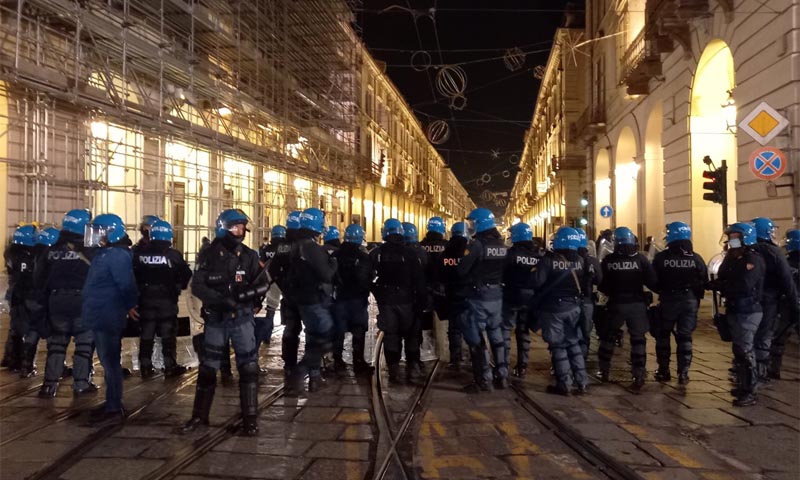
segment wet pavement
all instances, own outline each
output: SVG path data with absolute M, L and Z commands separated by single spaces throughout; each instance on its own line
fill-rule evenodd
M 761 389 L 757 407 L 732 408 L 728 370 L 732 356 L 730 345 L 720 341 L 709 321 L 710 312 L 704 308 L 695 338 L 695 355 L 689 385 L 649 380 L 640 393 L 631 392 L 627 344 L 615 352 L 611 382 L 603 385 L 593 378 L 588 396 L 564 398 L 543 393 L 550 380 L 547 346 L 535 335 L 528 377 L 511 389 L 470 396 L 459 389 L 470 380 L 468 370 L 455 373 L 439 367 L 428 391 L 420 383 L 398 386 L 381 383 L 382 391 L 377 392 L 375 377 L 329 374 L 326 389 L 297 399 L 282 396 L 282 362 L 280 358 L 280 327 L 276 329 L 271 346 L 262 349 L 261 364 L 269 369 L 260 386 L 260 435 L 254 439 L 238 436 L 235 429 L 239 411 L 238 384 L 218 385 L 209 428 L 181 437 L 174 430 L 191 416 L 196 369 L 177 379 L 153 378 L 145 381 L 136 375 L 125 381 L 125 406 L 131 416 L 122 426 L 100 430 L 83 426 L 87 410 L 102 402 L 103 393 L 73 400 L 70 378 L 63 382 L 56 399 L 46 400 L 35 397 L 42 377 L 21 380 L 9 372 L 0 370 L 0 478 L 129 479 L 177 478 L 182 479 L 302 478 L 323 479 L 401 478 L 607 478 L 604 468 L 613 470 L 617 478 L 703 478 L 794 479 L 800 477 L 800 358 L 797 343 L 790 343 L 781 379 Z M 190 340 L 180 339 L 181 361 L 192 362 Z M 648 336 L 648 370 L 655 371 L 654 341 Z M 98 363 L 94 380 L 102 386 L 102 369 Z M 386 459 L 396 443 L 399 461 Z M 127 364 L 135 341 L 126 340 Z M 597 367 L 593 351 L 589 365 L 590 374 Z M 433 371 L 434 361 L 428 361 L 425 370 Z M 37 363 L 43 365 L 43 345 Z

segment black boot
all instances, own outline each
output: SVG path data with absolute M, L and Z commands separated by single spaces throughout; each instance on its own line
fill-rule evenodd
M 554 385 L 549 385 L 545 388 L 547 393 L 559 395 L 564 396 L 570 396 L 571 394 L 570 389 L 565 385 L 560 382 Z
M 31 345 L 25 344 L 20 373 L 20 378 L 31 378 L 37 375 L 36 367 L 34 362 L 36 354 L 37 346 L 36 344 Z
M 320 375 L 316 376 L 309 377 L 308 388 L 308 393 L 313 393 L 317 392 L 321 390 L 327 386 L 327 381 Z
M 154 346 L 154 339 L 140 339 L 138 356 L 140 368 L 140 374 L 143 379 L 152 378 L 155 374 L 155 369 L 153 368 L 152 357 Z
M 602 369 L 598 372 L 598 376 L 601 382 L 606 383 L 610 382 L 610 373 L 608 369 Z
M 15 335 L 9 337 L 6 343 L 6 348 L 2 364 L 14 372 L 18 372 L 20 369 L 23 357 L 24 346 L 23 337 Z
M 733 402 L 733 406 L 740 407 L 752 406 L 756 404 L 755 390 L 758 382 L 757 367 L 751 363 L 751 361 L 743 360 L 739 364 L 738 378 L 739 382 L 734 394 L 737 398 Z
M 641 390 L 645 384 L 645 379 L 642 377 L 634 377 L 633 381 L 631 385 L 631 389 L 635 392 L 637 392 L 641 391 Z
M 164 374 L 165 378 L 172 378 L 180 376 L 187 372 L 188 368 L 182 365 L 174 365 L 170 367 L 165 367 Z
M 180 434 L 187 434 L 192 432 L 201 426 L 209 426 L 209 416 L 214 397 L 216 385 L 216 372 L 212 369 L 201 365 L 198 378 L 192 414 L 192 418 L 176 431 Z
M 526 375 L 527 369 L 526 367 L 521 365 L 517 365 L 513 370 L 513 371 L 512 375 L 518 378 L 523 379 L 524 379 Z
M 671 374 L 668 366 L 660 366 L 654 376 L 657 381 L 662 382 L 671 381 Z
M 258 387 L 257 382 L 253 381 L 244 382 L 240 381 L 240 403 L 242 411 L 242 420 L 243 418 L 242 433 L 245 436 L 257 436 L 259 428 L 257 422 L 258 404 Z
M 57 393 L 59 384 L 55 383 L 56 384 L 43 384 L 40 389 L 37 395 L 40 398 L 45 398 L 47 399 L 55 397 Z
M 770 362 L 769 366 L 767 370 L 767 376 L 771 379 L 781 380 L 782 355 L 780 356 L 772 354 L 770 358 Z
M 683 370 L 679 372 L 678 377 L 678 384 L 681 385 L 685 385 L 689 383 L 689 381 L 688 368 L 687 370 Z
M 400 377 L 400 366 L 397 362 L 388 366 L 389 380 L 390 384 L 402 384 Z

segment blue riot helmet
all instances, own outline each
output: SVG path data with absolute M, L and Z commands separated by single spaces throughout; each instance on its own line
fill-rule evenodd
M 579 242 L 579 248 L 583 248 L 588 249 L 588 237 L 586 231 L 581 228 L 574 229 L 578 232 L 580 241 Z
M 286 237 L 286 232 L 287 228 L 281 225 L 276 225 L 272 227 L 270 237 L 271 235 L 271 239 L 285 239 Z
M 312 231 L 318 234 L 322 234 L 325 229 L 324 213 L 320 209 L 314 208 L 308 208 L 303 211 L 300 217 L 300 228 Z
M 467 224 L 464 222 L 457 222 L 452 225 L 451 230 L 451 237 L 460 237 L 467 238 L 469 237 Z
M 739 239 L 729 239 L 728 244 L 728 248 L 739 248 L 742 246 L 749 246 L 757 243 L 757 235 L 755 226 L 752 223 L 738 222 L 731 225 L 726 231 L 726 235 L 729 236 L 734 233 L 738 233 L 741 238 L 741 242 L 735 242 Z
M 800 230 L 796 229 L 791 229 L 786 232 L 786 241 L 785 245 L 787 252 L 793 252 L 800 251 Z
M 173 229 L 170 223 L 164 220 L 158 219 L 150 228 L 150 239 L 154 241 L 159 241 L 172 242 L 174 237 L 173 233 Z
M 672 222 L 666 225 L 666 241 L 668 245 L 673 242 L 678 241 L 687 240 L 691 240 L 691 229 L 688 224 L 681 222 Z
M 511 242 L 514 243 L 525 241 L 532 241 L 533 237 L 532 230 L 530 226 L 526 223 L 521 222 L 515 224 L 511 226 L 510 230 L 511 236 Z
M 404 230 L 402 224 L 399 220 L 392 218 L 385 220 L 382 230 L 382 239 L 385 240 L 391 235 L 404 235 Z
M 471 223 L 471 231 L 474 233 L 480 233 L 496 227 L 494 214 L 489 209 L 483 208 L 476 208 L 470 212 L 467 218 Z
M 34 225 L 24 225 L 17 228 L 13 234 L 12 244 L 19 245 L 29 247 L 35 246 L 36 242 L 37 230 Z
M 139 230 L 146 238 L 149 234 L 149 232 L 154 224 L 162 219 L 156 215 L 144 215 L 139 226 Z
M 580 244 L 580 235 L 574 228 L 563 226 L 556 231 L 553 241 L 553 250 L 572 250 L 577 251 Z
M 84 235 L 86 225 L 91 219 L 91 212 L 87 209 L 74 209 L 67 212 L 63 218 L 62 223 L 62 230 L 78 235 Z
M 48 227 L 38 232 L 36 239 L 36 245 L 41 245 L 49 247 L 53 246 L 58 240 L 60 236 L 60 231 L 56 228 L 52 227 Z
M 120 217 L 114 214 L 101 214 L 96 217 L 90 222 L 86 226 L 84 238 L 84 245 L 88 247 L 94 247 L 117 243 L 122 240 L 127 236 L 126 229 L 124 223 Z
M 335 241 L 340 239 L 340 233 L 337 227 L 330 225 L 325 231 L 323 238 L 323 242 L 328 242 Z
M 754 226 L 756 231 L 757 239 L 762 240 L 773 241 L 774 243 L 775 237 L 775 232 L 776 228 L 772 220 L 768 218 L 764 217 L 756 217 L 751 222 Z
M 617 227 L 614 231 L 613 235 L 615 245 L 636 245 L 636 240 L 635 236 L 631 230 L 627 227 Z
M 344 236 L 344 242 L 356 244 L 361 245 L 364 239 L 365 233 L 363 228 L 358 224 L 351 224 L 346 228 Z
M 402 223 L 403 230 L 403 234 L 405 242 L 409 244 L 414 244 L 419 242 L 419 236 L 417 228 L 414 224 L 407 222 Z
M 236 225 L 244 225 L 246 231 L 246 227 L 250 220 L 248 216 L 240 209 L 227 209 L 220 213 L 215 223 L 215 233 L 217 238 L 222 238 Z
M 287 230 L 297 230 L 301 228 L 300 223 L 300 218 L 302 211 L 293 211 L 288 214 L 287 218 L 286 227 Z
M 441 217 L 436 216 L 429 218 L 427 225 L 427 232 L 431 232 L 438 233 L 444 236 L 446 233 L 446 225 L 444 220 Z

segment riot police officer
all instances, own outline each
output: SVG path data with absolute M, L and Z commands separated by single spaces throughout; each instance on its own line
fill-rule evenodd
M 84 209 L 75 209 L 65 213 L 58 241 L 41 258 L 36 264 L 34 277 L 37 290 L 41 291 L 46 305 L 48 326 L 50 330 L 47 346 L 47 356 L 44 381 L 39 393 L 41 398 L 51 398 L 56 395 L 60 378 L 64 370 L 64 363 L 70 338 L 74 338 L 75 346 L 73 357 L 73 394 L 78 395 L 96 392 L 98 387 L 91 382 L 92 360 L 94 348 L 94 340 L 92 331 L 82 320 L 82 300 L 81 295 L 93 256 L 97 249 L 84 246 L 85 228 L 91 217 L 91 213 Z
M 128 316 L 135 321 L 139 319 L 137 305 L 139 297 L 133 272 L 131 245 L 122 218 L 113 214 L 101 214 L 94 218 L 86 227 L 84 245 L 88 247 L 97 247 L 98 251 L 91 262 L 82 293 L 82 307 L 81 314 L 83 322 L 92 329 L 98 356 L 103 367 L 106 390 L 106 399 L 103 410 L 94 411 L 95 416 L 88 422 L 96 426 L 119 423 L 125 418 L 122 404 L 123 374 L 121 363 L 122 338 Z
M 426 234 L 422 241 L 419 242 L 420 247 L 425 251 L 428 259 L 426 270 L 426 279 L 432 312 L 435 312 L 439 320 L 447 320 L 449 315 L 445 295 L 444 286 L 439 276 L 439 273 L 442 265 L 441 261 L 441 257 L 447 242 L 444 238 L 446 231 L 446 223 L 441 217 L 435 216 L 428 220 L 426 228 Z
M 600 334 L 599 362 L 601 379 L 607 382 L 616 338 L 622 325 L 626 324 L 629 332 L 631 347 L 631 359 L 633 382 L 632 388 L 637 391 L 644 385 L 646 374 L 646 339 L 645 335 L 648 330 L 647 308 L 649 304 L 643 286 L 655 291 L 657 279 L 651 264 L 646 257 L 637 251 L 635 236 L 628 227 L 617 227 L 614 232 L 614 252 L 604 257 L 601 264 L 602 272 L 602 280 L 598 289 L 609 297 Z
M 486 208 L 476 208 L 466 217 L 471 224 L 471 232 L 474 232 L 473 241 L 469 244 L 467 253 L 461 260 L 457 268 L 459 274 L 470 284 L 470 291 L 467 297 L 467 324 L 463 330 L 464 337 L 470 348 L 473 372 L 473 382 L 465 387 L 465 391 L 472 393 L 492 390 L 493 373 L 497 388 L 505 388 L 508 383 L 508 367 L 505 363 L 505 347 L 502 324 L 502 279 L 507 249 L 501 236 L 496 228 L 494 214 Z M 492 372 L 483 336 L 485 330 L 495 362 L 494 372 Z
M 220 367 L 221 358 L 228 355 L 228 342 L 232 341 L 239 373 L 240 402 L 243 420 L 243 434 L 250 436 L 258 434 L 257 415 L 257 384 L 259 372 L 255 334 L 254 310 L 260 309 L 263 300 L 261 287 L 266 286 L 266 278 L 259 266 L 258 254 L 243 244 L 249 219 L 245 213 L 237 209 L 229 209 L 222 212 L 217 219 L 215 228 L 216 238 L 198 259 L 198 265 L 191 283 L 192 293 L 202 301 L 205 323 L 204 346 L 205 352 L 199 370 L 192 417 L 181 429 L 181 433 L 187 433 L 202 425 L 208 425 L 208 418 L 216 387 L 216 372 Z
M 33 280 L 31 278 L 32 289 L 25 302 L 29 315 L 29 328 L 24 337 L 24 353 L 20 370 L 20 377 L 34 377 L 37 373 L 35 361 L 39 339 L 49 337 L 49 329 L 47 325 L 45 298 L 41 291 L 35 287 Z M 34 263 L 46 261 L 47 250 L 55 244 L 59 237 L 59 230 L 53 227 L 49 227 L 37 232 L 35 245 L 33 250 L 34 254 Z M 30 275 L 33 277 L 33 270 Z
M 504 362 L 506 366 L 510 365 L 512 329 L 515 333 L 517 350 L 517 363 L 513 370 L 513 375 L 519 378 L 525 378 L 529 359 L 530 343 L 530 332 L 528 322 L 529 306 L 534 293 L 532 286 L 532 274 L 542 255 L 533 241 L 532 230 L 528 224 L 520 222 L 510 226 L 510 237 L 512 244 L 507 253 L 503 274 L 503 304 L 502 308 L 503 326 L 503 333 L 505 345 L 505 357 Z
M 153 226 L 160 218 L 156 215 L 144 215 L 140 223 L 139 227 L 139 231 L 141 235 L 140 239 L 133 248 L 134 254 L 137 249 L 146 247 L 150 241 L 150 233 Z
M 450 358 L 448 368 L 453 371 L 460 370 L 462 358 L 462 343 L 463 337 L 461 329 L 466 323 L 466 297 L 469 292 L 469 285 L 465 278 L 458 275 L 457 267 L 464 255 L 469 239 L 467 223 L 463 222 L 455 222 L 451 228 L 451 237 L 442 253 L 440 261 L 439 277 L 444 284 L 445 296 L 448 314 L 448 342 Z
M 259 349 L 262 344 L 270 345 L 274 327 L 274 319 L 277 308 L 280 301 L 280 289 L 273 283 L 267 293 L 266 309 L 266 313 L 265 317 L 256 317 L 256 338 Z M 261 248 L 259 254 L 261 263 L 263 267 L 268 268 L 270 263 L 273 259 L 282 245 L 286 243 L 286 228 L 281 225 L 272 226 L 269 244 Z
M 424 274 L 426 289 L 424 297 L 424 303 L 416 306 L 415 313 L 418 317 L 414 324 L 419 336 L 419 343 L 422 344 L 423 340 L 423 330 L 430 330 L 434 327 L 432 323 L 433 311 L 432 297 L 430 294 L 430 288 L 427 283 L 430 266 L 430 262 L 427 252 L 421 245 L 419 241 L 419 234 L 417 228 L 413 223 L 407 222 L 403 222 L 404 238 L 405 243 L 415 252 L 422 266 Z M 421 361 L 412 366 L 408 376 L 410 380 L 416 380 L 422 377 L 423 372 Z
M 192 273 L 179 251 L 172 248 L 173 234 L 172 226 L 164 220 L 158 220 L 151 227 L 149 233 L 149 243 L 134 250 L 133 267 L 139 293 L 138 312 L 140 316 L 141 334 L 139 348 L 140 371 L 143 378 L 148 378 L 154 375 L 152 356 L 156 331 L 161 340 L 164 363 L 164 377 L 174 377 L 184 373 L 187 369 L 177 363 L 177 345 L 176 336 L 179 293 L 188 287 Z
M 653 267 L 657 275 L 658 289 L 660 303 L 651 330 L 656 338 L 656 351 L 658 367 L 655 377 L 657 381 L 668 381 L 672 378 L 669 367 L 671 354 L 671 336 L 675 334 L 677 347 L 678 381 L 681 386 L 689 381 L 688 373 L 692 359 L 692 334 L 697 324 L 697 315 L 699 303 L 703 296 L 708 277 L 706 265 L 702 257 L 693 250 L 690 227 L 684 222 L 673 222 L 666 225 L 666 236 L 667 248 L 657 253 L 653 261 Z
M 329 255 L 333 254 L 341 245 L 340 237 L 340 233 L 337 227 L 332 225 L 328 226 L 323 235 L 323 246 L 326 251 Z
M 324 233 L 324 212 L 315 208 L 310 208 L 303 211 L 300 217 L 300 227 L 290 253 L 290 265 L 284 292 L 298 307 L 306 334 L 305 354 L 287 383 L 288 395 L 297 395 L 302 388 L 302 381 L 307 373 L 309 377 L 308 392 L 314 392 L 324 387 L 324 380 L 321 375 L 322 356 L 332 350 L 333 332 L 334 325 L 331 313 L 334 276 L 336 272 L 336 262 L 317 241 L 318 237 Z
M 783 298 L 779 320 L 773 336 L 770 355 L 770 364 L 768 372 L 768 377 L 776 379 L 781 379 L 781 372 L 782 359 L 785 349 L 786 342 L 793 331 L 797 332 L 800 325 L 800 313 L 798 304 L 790 305 L 789 298 Z M 785 246 L 788 258 L 787 258 L 796 289 L 800 291 L 800 230 L 796 229 L 786 231 L 786 241 Z
M 290 266 L 292 246 L 297 238 L 300 227 L 300 211 L 293 211 L 287 216 L 285 241 L 278 245 L 275 255 L 267 266 L 270 277 L 283 293 L 280 302 L 281 321 L 284 326 L 284 330 L 282 335 L 281 354 L 284 365 L 284 377 L 288 380 L 297 365 L 298 359 L 299 338 L 302 331 L 302 324 L 299 310 L 297 304 L 286 293 L 286 281 Z
M 750 406 L 756 403 L 755 390 L 758 383 L 757 367 L 754 349 L 754 339 L 762 318 L 762 306 L 760 305 L 766 268 L 763 258 L 754 247 L 757 242 L 756 230 L 751 224 L 739 222 L 732 225 L 726 230 L 728 250 L 718 272 L 718 278 L 711 283 L 711 288 L 719 291 L 726 300 L 727 321 L 733 341 L 733 351 L 735 363 L 737 367 L 737 386 L 732 393 L 736 397 L 733 402 L 734 406 Z
M 589 254 L 589 247 L 587 234 L 583 229 L 577 228 L 580 239 L 578 254 L 583 258 L 584 266 L 583 275 L 581 279 L 582 298 L 581 313 L 581 338 L 580 343 L 584 358 L 584 362 L 588 361 L 588 355 L 591 342 L 591 334 L 594 326 L 595 294 L 593 290 L 595 286 L 599 285 L 602 279 L 602 270 L 599 260 L 595 257 Z
M 25 363 L 26 354 L 24 340 L 30 329 L 30 320 L 31 313 L 25 301 L 31 297 L 34 289 L 33 278 L 35 257 L 34 253 L 37 231 L 36 227 L 32 225 L 25 225 L 17 228 L 13 234 L 12 243 L 5 253 L 6 266 L 9 277 L 9 289 L 6 296 L 10 304 L 10 314 L 11 320 L 2 364 L 15 371 L 22 369 L 19 373 L 23 376 L 35 374 Z M 33 353 L 35 357 L 35 343 Z
M 756 230 L 757 242 L 753 248 L 760 253 L 765 263 L 766 271 L 761 302 L 763 313 L 762 319 L 754 339 L 754 344 L 759 380 L 763 382 L 769 382 L 767 373 L 770 361 L 770 352 L 772 339 L 778 320 L 780 297 L 785 295 L 789 304 L 793 305 L 797 303 L 798 293 L 791 275 L 791 271 L 785 256 L 774 242 L 775 226 L 769 218 L 759 217 L 752 220 Z
M 414 251 L 423 267 L 423 269 L 427 269 L 429 259 L 426 251 L 420 244 L 418 231 L 416 226 L 409 222 L 402 222 L 403 232 L 403 237 L 406 244 L 408 246 Z
M 377 327 L 384 333 L 384 355 L 388 368 L 390 383 L 400 383 L 400 367 L 401 351 L 405 349 L 406 365 L 406 376 L 409 380 L 420 371 L 420 334 L 419 315 L 426 301 L 424 270 L 417 254 L 404 243 L 404 228 L 399 220 L 391 218 L 385 221 L 382 230 L 384 243 L 370 251 L 370 261 L 377 274 L 372 289 L 378 305 Z
M 581 278 L 584 274 L 584 261 L 577 251 L 580 244 L 580 236 L 576 229 L 561 226 L 556 232 L 553 242 L 553 251 L 548 252 L 534 268 L 532 283 L 535 292 L 534 305 L 538 308 L 537 319 L 541 325 L 543 339 L 547 342 L 557 383 L 547 387 L 547 392 L 562 395 L 570 395 L 572 385 L 576 385 L 576 393 L 581 394 L 586 393 L 587 379 L 583 354 L 580 344 L 581 331 L 580 316 L 582 297 Z
M 372 281 L 372 268 L 368 253 L 361 248 L 365 233 L 359 224 L 351 224 L 345 229 L 344 242 L 338 250 L 332 254 L 338 263 L 337 279 L 333 311 L 335 330 L 333 346 L 334 368 L 341 370 L 345 363 L 342 358 L 345 333 L 349 330 L 352 334 L 353 369 L 356 374 L 370 373 L 371 368 L 364 358 L 366 332 L 368 328 L 368 307 L 370 288 Z

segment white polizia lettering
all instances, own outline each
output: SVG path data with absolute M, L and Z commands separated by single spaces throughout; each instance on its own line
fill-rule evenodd
M 619 271 L 628 270 L 640 270 L 640 267 L 638 263 L 634 261 L 622 261 L 620 262 L 612 262 L 608 263 L 609 270 L 615 270 Z
M 503 257 L 506 255 L 507 249 L 508 248 L 502 247 L 489 247 L 486 249 L 486 253 L 487 257 Z
M 674 268 L 695 268 L 695 261 L 691 259 L 669 259 L 665 261 L 665 267 Z
M 515 263 L 518 264 L 530 266 L 534 266 L 538 264 L 539 259 L 535 257 L 532 257 L 518 256 Z
M 444 258 L 443 261 L 443 265 L 446 266 L 456 266 L 459 264 L 460 260 L 459 258 Z
M 168 261 L 166 257 L 162 255 L 155 255 L 153 256 L 140 256 L 139 259 L 140 263 L 147 265 L 168 265 Z

